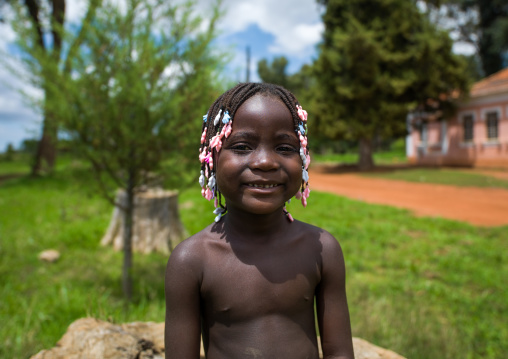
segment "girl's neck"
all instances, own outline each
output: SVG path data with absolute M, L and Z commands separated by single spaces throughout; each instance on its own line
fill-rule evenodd
M 245 239 L 251 241 L 268 241 L 277 236 L 283 231 L 285 231 L 290 223 L 281 208 L 280 210 L 270 214 L 263 215 L 259 215 L 236 210 L 228 210 L 227 215 L 223 218 L 226 232 L 230 234 L 233 238 Z

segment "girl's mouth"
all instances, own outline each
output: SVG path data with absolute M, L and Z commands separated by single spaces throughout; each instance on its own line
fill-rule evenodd
M 279 184 L 256 184 L 251 183 L 247 184 L 249 187 L 260 188 L 271 188 L 279 186 Z

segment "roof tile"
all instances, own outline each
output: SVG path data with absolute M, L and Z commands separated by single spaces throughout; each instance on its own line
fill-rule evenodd
M 508 67 L 493 74 L 474 84 L 471 89 L 470 94 L 471 97 L 479 97 L 488 95 L 508 92 Z

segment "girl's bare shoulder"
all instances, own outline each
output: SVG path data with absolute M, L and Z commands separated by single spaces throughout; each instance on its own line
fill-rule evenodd
M 169 260 L 172 261 L 184 264 L 189 265 L 202 263 L 207 253 L 207 247 L 209 243 L 220 239 L 220 234 L 212 228 L 216 227 L 213 224 L 208 226 L 199 232 L 189 237 L 177 245 L 171 253 Z
M 303 235 L 306 240 L 314 241 L 318 241 L 321 249 L 323 253 L 333 253 L 336 255 L 342 256 L 342 252 L 341 247 L 338 240 L 332 234 L 325 230 L 319 227 L 303 222 L 295 220 L 295 231 Z
M 294 222 L 295 226 L 295 230 L 303 234 L 310 235 L 319 238 L 320 241 L 327 242 L 337 242 L 337 240 L 334 236 L 324 229 L 308 223 L 296 220 Z

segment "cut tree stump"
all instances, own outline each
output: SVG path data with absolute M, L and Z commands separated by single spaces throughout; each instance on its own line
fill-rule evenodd
M 136 193 L 134 201 L 132 249 L 135 252 L 145 253 L 158 252 L 167 254 L 182 240 L 187 236 L 186 232 L 180 220 L 178 210 L 178 191 L 168 191 L 161 189 L 150 189 L 142 192 Z M 123 210 L 115 206 L 110 224 L 104 236 L 101 241 L 101 245 L 105 246 L 112 245 L 115 250 L 119 251 L 123 249 L 124 238 L 123 240 L 125 215 Z M 124 190 L 118 190 L 116 196 L 116 202 L 125 208 L 127 201 L 127 197 Z

